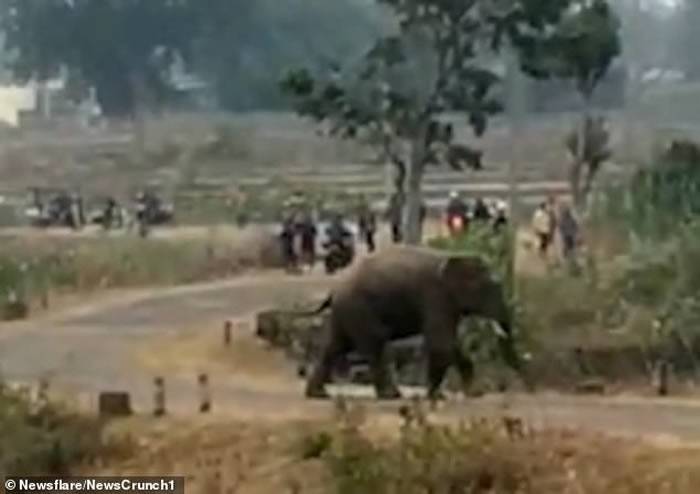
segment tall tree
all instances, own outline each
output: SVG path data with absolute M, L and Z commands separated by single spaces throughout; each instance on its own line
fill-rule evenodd
M 288 68 L 302 64 L 321 66 L 330 59 L 348 59 L 358 56 L 380 32 L 381 13 L 375 6 L 362 0 L 260 0 L 253 1 L 217 0 L 216 8 L 208 8 L 208 15 L 211 19 L 197 44 L 195 56 L 196 67 L 213 85 L 221 105 L 226 109 L 242 110 L 286 107 L 287 102 L 279 90 L 278 80 Z
M 455 168 L 480 167 L 480 153 L 455 142 L 452 125 L 446 118 L 455 113 L 464 115 L 476 136 L 485 133 L 489 117 L 500 111 L 502 107 L 493 90 L 499 81 L 493 62 L 506 41 L 530 58 L 541 37 L 558 21 L 569 0 L 376 0 L 380 5 L 388 8 L 396 22 L 393 32 L 379 39 L 360 61 L 348 67 L 339 67 L 331 74 L 321 74 L 302 69 L 291 72 L 283 81 L 283 89 L 294 97 L 297 112 L 326 125 L 330 134 L 353 138 L 372 135 L 397 167 L 399 179 L 397 185 L 403 189 L 406 198 L 403 215 L 404 241 L 415 244 L 421 240 L 421 183 L 426 167 L 431 164 L 448 163 Z
M 575 205 L 579 209 L 583 207 L 594 178 L 604 160 L 609 156 L 607 132 L 601 120 L 592 116 L 592 99 L 595 91 L 613 62 L 621 54 L 621 43 L 619 35 L 620 24 L 616 15 L 605 0 L 574 0 L 555 29 L 533 46 L 524 62 L 524 69 L 535 77 L 554 77 L 573 80 L 581 100 L 581 118 L 575 134 L 567 142 L 567 146 L 572 152 L 573 158 L 570 170 L 570 182 Z M 582 180 L 585 171 L 587 177 Z
M 674 16 L 674 24 L 676 35 L 674 45 L 675 59 L 690 79 L 695 80 L 700 79 L 700 59 L 697 51 L 700 47 L 700 31 L 697 29 L 700 24 L 700 4 L 695 0 L 682 0 L 679 5 Z
M 202 4 L 188 0 L 2 0 L 2 28 L 6 34 L 6 46 L 13 59 L 10 67 L 17 78 L 23 81 L 31 79 L 44 80 L 57 74 L 60 68 L 65 67 L 75 76 L 96 87 L 98 100 L 107 114 L 116 115 L 132 113 L 142 105 L 155 104 L 167 94 L 167 70 L 175 56 L 188 56 L 190 46 L 200 27 L 198 14 L 203 14 Z

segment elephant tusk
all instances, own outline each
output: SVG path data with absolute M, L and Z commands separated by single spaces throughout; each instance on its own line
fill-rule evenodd
M 509 337 L 508 333 L 498 324 L 494 322 L 493 324 L 492 322 L 492 327 L 494 332 L 499 338 L 508 339 Z

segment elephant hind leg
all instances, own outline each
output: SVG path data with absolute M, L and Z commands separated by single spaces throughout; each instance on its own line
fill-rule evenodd
M 325 399 L 329 397 L 327 390 L 325 388 L 326 384 L 331 380 L 333 370 L 337 362 L 345 355 L 348 350 L 348 345 L 346 340 L 340 334 L 334 334 L 328 343 L 323 349 L 320 358 L 315 367 L 307 383 L 306 392 L 306 397 L 311 398 Z

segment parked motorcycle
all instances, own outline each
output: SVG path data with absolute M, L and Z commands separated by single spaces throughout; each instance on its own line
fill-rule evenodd
M 326 241 L 323 246 L 326 251 L 324 261 L 325 270 L 327 274 L 333 274 L 338 271 L 343 269 L 350 265 L 354 259 L 355 253 L 355 246 L 352 237 L 346 238 L 341 241 Z

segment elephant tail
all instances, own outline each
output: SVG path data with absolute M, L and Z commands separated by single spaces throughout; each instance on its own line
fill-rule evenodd
M 298 316 L 306 316 L 308 317 L 315 316 L 332 307 L 333 296 L 330 293 L 322 302 L 318 307 L 310 311 L 305 311 L 297 312 L 293 313 Z

